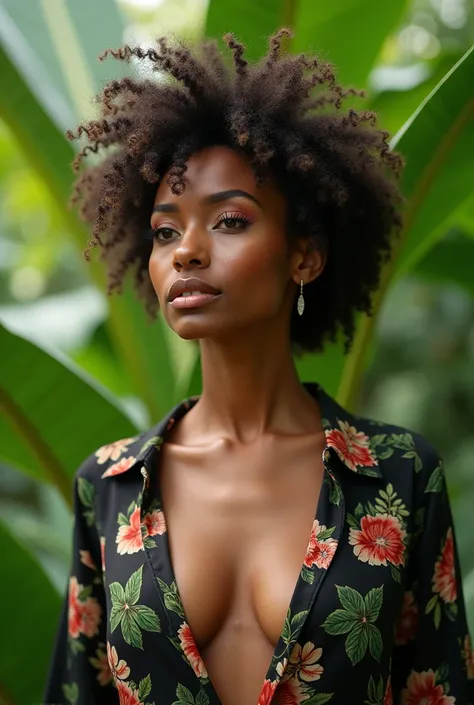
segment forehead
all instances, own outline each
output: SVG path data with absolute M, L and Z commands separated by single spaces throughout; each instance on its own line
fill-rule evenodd
M 264 201 L 281 197 L 271 179 L 266 179 L 263 184 L 257 184 L 254 172 L 249 160 L 244 154 L 225 146 L 212 146 L 201 150 L 191 156 L 187 162 L 187 170 L 184 176 L 186 188 L 182 195 L 178 196 L 172 193 L 170 186 L 166 182 L 166 173 L 157 190 L 155 202 L 175 202 L 181 199 L 204 196 L 226 190 L 239 189 L 244 190 Z

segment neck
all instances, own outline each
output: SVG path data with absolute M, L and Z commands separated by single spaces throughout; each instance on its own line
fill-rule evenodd
M 308 393 L 299 380 L 289 343 L 284 337 L 278 341 L 266 333 L 251 339 L 242 336 L 231 343 L 213 339 L 202 339 L 201 344 L 201 357 L 203 388 L 193 421 L 193 427 L 197 434 L 228 439 L 240 443 L 251 443 L 265 434 L 292 435 L 312 433 L 319 427 L 320 415 L 317 403 Z

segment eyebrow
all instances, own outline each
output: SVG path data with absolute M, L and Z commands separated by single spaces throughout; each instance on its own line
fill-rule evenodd
M 243 190 L 237 189 L 231 189 L 212 194 L 203 198 L 201 202 L 205 205 L 212 204 L 235 198 L 246 198 L 257 204 L 261 209 L 262 207 L 259 201 L 251 194 Z M 153 212 L 169 213 L 174 212 L 179 212 L 179 208 L 178 204 L 165 203 L 154 205 Z

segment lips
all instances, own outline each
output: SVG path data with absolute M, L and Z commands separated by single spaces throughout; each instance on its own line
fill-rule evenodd
M 196 277 L 191 277 L 189 278 L 176 280 L 171 286 L 168 292 L 167 299 L 170 303 L 176 298 L 186 293 L 191 294 L 198 292 L 204 294 L 211 294 L 216 295 L 222 292 L 208 283 Z

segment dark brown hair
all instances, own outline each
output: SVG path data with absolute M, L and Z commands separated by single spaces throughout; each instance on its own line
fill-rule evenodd
M 215 41 L 206 41 L 194 49 L 162 36 L 151 49 L 125 46 L 116 51 L 108 49 L 99 58 L 109 55 L 126 62 L 133 57 L 150 63 L 156 73 L 147 78 L 124 78 L 107 83 L 97 98 L 102 115 L 67 133 L 69 140 L 86 135 L 88 142 L 78 154 L 73 165 L 78 172 L 83 156 L 104 150 L 104 158 L 86 167 L 76 180 L 71 203 L 80 203 L 80 214 L 91 226 L 91 238 L 83 255 L 88 261 L 90 248 L 99 245 L 108 276 L 107 294 L 121 290 L 126 270 L 133 268 L 135 288 L 152 320 L 157 315 L 158 301 L 147 272 L 152 245 L 149 220 L 158 184 L 165 173 L 173 193 L 181 194 L 185 187 L 184 175 L 188 158 L 201 148 L 219 143 L 241 151 L 249 157 L 259 183 L 269 171 L 276 177 L 288 204 L 288 238 L 305 235 L 315 247 L 327 248 L 327 263 L 321 275 L 304 289 L 305 313 L 301 318 L 294 311 L 291 323 L 291 341 L 295 353 L 322 350 L 325 340 L 335 341 L 339 328 L 344 336 L 346 353 L 352 345 L 357 310 L 372 315 L 371 294 L 378 288 L 382 264 L 390 258 L 392 237 L 401 230 L 402 220 L 397 204 L 403 201 L 397 183 L 404 160 L 387 146 L 388 133 L 376 128 L 377 114 L 364 110 L 341 111 L 341 104 L 348 95 L 364 96 L 363 92 L 337 85 L 333 66 L 314 56 L 284 54 L 281 48 L 282 40 L 292 34 L 285 27 L 270 37 L 268 54 L 251 66 L 244 58 L 244 47 L 230 33 L 223 38 L 234 56 L 231 68 Z

